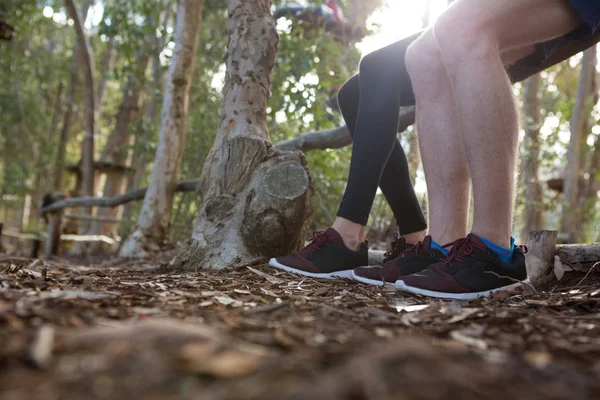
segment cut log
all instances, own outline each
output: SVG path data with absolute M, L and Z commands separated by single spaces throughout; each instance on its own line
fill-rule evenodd
M 575 270 L 586 271 L 594 264 L 600 261 L 600 243 L 595 243 L 593 244 L 583 244 L 567 245 L 557 246 L 556 254 L 560 259 L 562 263 L 568 265 Z
M 553 273 L 554 258 L 558 233 L 557 231 L 539 230 L 541 231 L 533 231 L 528 234 L 527 243 L 528 251 L 525 256 L 526 260 L 527 273 L 532 285 L 536 286 L 544 283 L 548 280 L 545 278 L 549 276 Z

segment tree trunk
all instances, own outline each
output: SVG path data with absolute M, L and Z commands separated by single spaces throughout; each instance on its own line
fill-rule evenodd
M 128 151 L 125 147 L 131 144 L 130 123 L 136 119 L 138 112 L 140 95 L 143 87 L 143 83 L 150 55 L 145 44 L 138 52 L 137 57 L 136 68 L 123 87 L 122 101 L 116 116 L 116 124 L 107 141 L 100 157 L 102 160 L 110 162 L 120 166 L 126 166 L 128 162 Z M 123 194 L 126 188 L 126 180 L 124 171 L 116 171 L 107 174 L 106 181 L 104 186 L 103 197 L 115 197 Z M 116 235 L 115 223 L 93 221 L 88 235 L 103 235 L 111 237 Z M 115 208 L 101 208 L 96 215 L 101 218 L 120 218 L 122 211 L 122 207 Z M 94 254 L 102 251 L 104 246 L 103 242 L 97 242 L 90 245 L 89 253 Z
M 142 119 L 144 127 L 141 135 L 135 135 L 134 140 L 134 146 L 139 148 L 140 142 L 145 145 L 149 140 L 149 134 L 155 125 L 156 121 L 156 111 L 158 107 L 159 93 L 162 92 L 162 83 L 164 79 L 164 75 L 161 68 L 160 54 L 166 43 L 166 36 L 159 37 L 155 35 L 152 41 L 153 48 L 151 73 L 152 79 L 146 83 L 146 88 L 142 91 L 147 95 L 143 108 L 143 114 Z M 133 151 L 131 162 L 133 173 L 128 175 L 126 191 L 129 192 L 143 185 L 148 161 L 146 151 Z M 162 28 L 166 31 L 170 22 L 171 14 L 171 0 L 167 0 L 164 6 Z M 132 206 L 129 204 L 124 207 L 122 215 L 123 219 L 129 219 L 132 213 Z
M 107 85 L 109 78 L 116 56 L 116 51 L 115 47 L 116 41 L 114 34 L 109 37 L 101 63 L 101 74 L 99 80 L 97 91 L 97 114 L 100 121 L 102 117 L 103 106 L 107 91 Z
M 573 212 L 576 208 L 578 201 L 579 175 L 580 169 L 580 153 L 582 138 L 582 128 L 586 117 L 587 101 L 591 93 L 591 89 L 595 68 L 596 54 L 595 56 L 596 49 L 593 47 L 584 52 L 581 64 L 582 64 L 577 95 L 570 127 L 571 134 L 564 180 L 565 187 L 561 226 L 561 230 L 569 236 L 571 242 L 576 241 L 577 231 L 577 215 Z
M 151 178 L 134 233 L 129 237 L 120 250 L 121 256 L 138 257 L 150 251 L 157 251 L 167 243 L 170 229 L 174 189 L 182 156 L 185 139 L 190 85 L 195 59 L 204 0 L 181 0 L 178 5 L 174 54 L 171 60 L 164 94 L 161 129 Z
M 83 69 L 87 92 L 86 128 L 82 145 L 81 160 L 80 166 L 82 177 L 81 195 L 90 197 L 94 195 L 94 183 L 95 179 L 94 168 L 94 143 L 96 132 L 97 109 L 96 94 L 96 90 L 94 78 L 95 72 L 95 65 L 93 51 L 83 27 L 84 22 L 78 12 L 73 0 L 65 0 L 65 2 L 70 18 L 73 19 L 79 45 L 82 51 L 83 61 Z M 88 226 L 79 220 L 78 229 L 78 233 L 83 234 L 88 230 Z M 84 244 L 79 244 L 72 249 L 73 254 L 83 254 Z M 91 214 L 91 209 L 86 209 L 81 212 L 87 214 Z
M 539 132 L 541 125 L 540 107 L 538 97 L 541 79 L 540 75 L 536 74 L 525 81 L 524 98 L 524 122 L 525 135 L 523 143 L 523 153 L 521 159 L 521 174 L 523 178 L 523 185 L 525 192 L 523 222 L 521 237 L 526 239 L 529 232 L 536 231 L 542 228 L 543 222 L 542 191 L 538 172 L 540 144 Z
M 73 20 L 77 35 L 77 39 L 82 52 L 84 68 L 83 69 L 88 93 L 87 98 L 88 106 L 86 116 L 86 130 L 82 147 L 81 172 L 82 170 L 82 196 L 93 196 L 94 171 L 93 167 L 94 149 L 94 142 L 96 126 L 96 90 L 94 81 L 95 67 L 92 49 L 84 29 L 82 20 L 77 10 L 73 0 L 66 0 L 66 4 L 69 15 Z
M 191 241 L 172 262 L 173 266 L 191 270 L 202 268 L 221 268 L 246 263 L 258 257 L 281 255 L 294 250 L 303 244 L 312 210 L 311 199 L 311 183 L 303 155 L 299 152 L 285 152 L 272 148 L 266 126 L 266 109 L 269 97 L 271 75 L 277 50 L 278 39 L 268 0 L 229 0 L 229 42 L 226 63 L 227 69 L 221 120 L 215 141 L 204 165 L 200 186 L 203 196 L 203 202 Z
M 79 79 L 80 67 L 82 59 L 82 50 L 78 40 L 74 47 L 73 58 L 71 68 L 71 74 L 69 88 L 64 99 L 65 108 L 63 118 L 63 122 L 58 145 L 54 166 L 54 179 L 52 187 L 55 192 L 60 192 L 62 187 L 62 180 L 64 172 L 66 148 L 68 143 L 71 124 L 73 119 L 73 109 L 75 100 L 75 96 L 79 85 Z M 87 19 L 88 12 L 94 0 L 86 0 L 83 5 L 82 10 L 83 20 Z

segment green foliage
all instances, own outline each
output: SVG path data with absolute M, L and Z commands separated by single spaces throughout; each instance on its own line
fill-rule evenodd
M 73 27 L 66 23 L 63 0 L 0 0 L 0 16 L 16 27 L 17 37 L 11 42 L 0 42 L 0 153 L 0 193 L 4 207 L 22 210 L 25 196 L 37 189 L 43 194 L 49 190 L 64 110 L 64 98 L 70 84 L 75 38 Z M 159 60 L 142 78 L 145 82 L 143 100 L 129 131 L 136 138 L 130 150 L 142 160 L 141 180 L 135 182 L 140 186 L 146 185 L 152 165 L 159 130 L 164 78 L 172 51 L 176 0 L 95 0 L 94 13 L 102 13 L 102 18 L 88 19 L 87 27 L 95 55 L 98 75 L 107 72 L 109 79 L 96 145 L 97 157 L 111 130 L 120 104 L 122 87 L 135 69 L 138 52 L 148 52 L 152 60 Z M 357 70 L 360 54 L 354 45 L 342 45 L 322 27 L 282 19 L 278 21 L 279 50 L 272 78 L 271 96 L 267 113 L 268 128 L 273 144 L 309 131 L 332 128 L 342 123 L 340 115 L 330 107 L 339 88 Z M 185 151 L 180 172 L 181 180 L 199 177 L 218 128 L 222 99 L 222 81 L 224 74 L 224 58 L 228 42 L 227 0 L 205 0 L 204 15 L 190 96 L 190 111 Z M 578 64 L 575 60 L 552 68 L 543 75 L 540 104 L 543 122 L 540 172 L 543 180 L 558 176 L 565 166 L 569 123 L 578 82 Z M 331 151 L 314 151 L 307 154 L 307 160 L 316 189 L 314 229 L 324 228 L 335 215 L 346 184 L 351 148 Z M 194 193 L 178 194 L 174 203 L 174 235 L 178 240 L 188 237 L 202 199 Z M 80 156 L 80 146 L 85 124 L 85 88 L 80 85 L 74 95 L 74 116 L 67 149 L 67 163 L 76 163 Z M 339 0 L 347 18 L 362 24 L 382 0 L 359 1 Z M 584 152 L 587 161 L 598 140 L 600 112 L 591 105 Z M 543 184 L 548 227 L 556 227 L 560 208 L 556 195 Z M 591 239 L 597 238 L 598 202 L 589 201 L 585 206 L 586 236 Z M 110 38 L 114 38 L 117 52 L 116 62 L 110 71 L 103 71 L 100 63 Z M 382 196 L 378 194 L 374 208 L 378 221 L 391 218 Z M 126 209 L 128 218 L 136 218 L 140 203 L 134 203 Z M 66 178 L 63 191 L 74 190 L 74 177 Z M 132 225 L 120 224 L 120 234 L 126 235 Z M 60 104 L 58 123 L 53 127 L 56 106 Z M 153 116 L 146 112 L 153 101 L 156 107 Z M 273 9 L 286 1 L 276 0 Z M 77 0 L 80 8 L 84 0 Z M 154 36 L 159 39 L 148 42 Z

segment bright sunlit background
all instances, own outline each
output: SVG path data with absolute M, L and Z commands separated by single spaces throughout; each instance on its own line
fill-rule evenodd
M 373 51 L 390 44 L 422 29 L 421 24 L 421 19 L 427 6 L 428 1 L 418 0 L 385 0 L 380 8 L 373 13 L 367 22 L 368 28 L 376 33 L 367 37 L 360 43 L 357 46 L 361 51 L 365 55 Z M 443 12 L 447 5 L 447 0 L 431 0 L 429 5 L 430 11 L 428 16 L 431 23 Z

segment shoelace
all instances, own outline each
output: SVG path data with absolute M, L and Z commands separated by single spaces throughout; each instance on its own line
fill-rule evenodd
M 394 236 L 393 234 L 394 239 L 391 244 L 391 248 L 388 252 L 384 253 L 384 259 L 383 261 L 384 263 L 390 260 L 390 259 L 394 254 L 398 252 L 398 248 L 399 248 L 401 244 L 405 243 L 405 241 L 401 239 L 398 233 L 394 233 Z M 401 254 L 397 254 L 398 256 Z
M 441 260 L 447 264 L 451 264 L 453 260 L 461 262 L 465 260 L 461 257 L 464 257 L 468 256 L 474 253 L 476 249 L 483 250 L 481 251 L 489 252 L 489 249 L 471 241 L 467 238 L 462 238 L 443 246 L 444 247 L 452 247 L 448 255 Z
M 430 248 L 426 248 L 423 244 L 422 241 L 418 241 L 416 244 L 402 252 L 399 257 L 404 257 L 411 254 L 416 256 L 419 252 L 428 251 L 426 252 L 431 252 Z
M 313 235 L 310 240 L 310 244 L 303 249 L 309 253 L 310 253 L 320 248 L 325 245 L 328 241 L 328 237 L 325 231 L 317 231 L 313 232 Z

